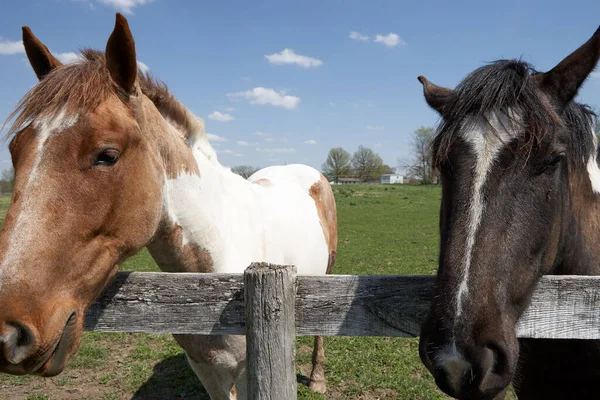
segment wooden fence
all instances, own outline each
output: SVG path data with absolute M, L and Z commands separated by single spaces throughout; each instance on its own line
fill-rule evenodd
M 110 332 L 133 332 L 223 335 L 230 334 L 247 335 L 248 390 L 251 399 L 296 399 L 295 353 L 294 336 L 381 336 L 418 337 L 420 324 L 428 309 L 433 281 L 431 276 L 334 275 L 326 276 L 296 276 L 295 267 L 260 264 L 252 264 L 244 274 L 138 273 L 120 273 L 87 312 L 85 326 L 87 330 Z M 519 322 L 518 333 L 519 337 L 565 339 L 600 339 L 600 277 L 568 276 L 546 276 L 539 283 L 529 308 Z

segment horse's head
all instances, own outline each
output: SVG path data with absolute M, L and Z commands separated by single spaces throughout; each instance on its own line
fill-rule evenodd
M 62 65 L 27 28 L 23 28 L 23 40 L 29 60 L 40 81 L 24 98 L 15 112 L 10 150 L 15 171 L 15 185 L 12 199 L 0 237 L 0 372 L 20 374 L 33 373 L 50 376 L 61 372 L 70 356 L 78 349 L 85 310 L 115 273 L 123 260 L 147 244 L 156 231 L 163 210 L 162 187 L 166 173 L 161 153 L 165 144 L 156 140 L 158 130 L 167 129 L 159 111 L 141 91 L 138 73 L 134 44 L 127 22 L 121 15 L 117 15 L 116 25 L 107 43 L 105 55 L 90 50 L 84 51 L 83 59 L 76 64 Z
M 505 389 L 514 375 L 518 358 L 516 323 L 528 303 L 535 285 L 542 274 L 552 272 L 568 222 L 565 213 L 569 203 L 569 172 L 578 166 L 594 174 L 598 174 L 590 113 L 571 102 L 583 82 L 595 66 L 600 56 L 600 28 L 589 41 L 547 73 L 534 74 L 528 65 L 520 61 L 499 61 L 475 70 L 454 90 L 439 87 L 420 77 L 427 103 L 440 113 L 443 120 L 433 145 L 434 157 L 442 176 L 442 199 L 440 213 L 441 242 L 438 275 L 430 312 L 422 328 L 419 353 L 441 389 L 450 395 L 466 399 L 492 399 Z M 586 138 L 573 138 L 573 129 L 582 127 Z M 586 146 L 572 144 L 581 140 L 588 141 Z

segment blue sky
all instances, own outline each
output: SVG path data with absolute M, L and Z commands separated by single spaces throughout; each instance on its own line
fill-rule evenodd
M 196 114 L 204 118 L 223 165 L 251 164 L 257 166 L 299 162 L 319 168 L 331 147 L 342 146 L 352 153 L 361 144 L 377 151 L 389 165 L 396 166 L 398 159 L 410 161 L 410 134 L 421 125 L 434 126 L 439 117 L 425 105 L 417 76 L 423 74 L 436 84 L 453 87 L 467 74 L 485 62 L 503 58 L 523 58 L 539 70 L 548 70 L 591 36 L 600 23 L 600 2 L 596 0 L 579 1 L 416 1 L 334 0 L 277 1 L 103 0 L 15 0 L 2 2 L 0 14 L 0 119 L 4 119 L 36 80 L 20 44 L 21 26 L 26 25 L 56 54 L 67 60 L 81 47 L 103 48 L 114 24 L 115 11 L 125 12 L 136 41 L 138 59 L 150 68 L 153 74 L 167 83 L 173 93 Z M 579 101 L 600 107 L 600 75 L 598 71 L 581 89 Z M 0 148 L 0 170 L 10 167 L 10 157 L 4 143 Z

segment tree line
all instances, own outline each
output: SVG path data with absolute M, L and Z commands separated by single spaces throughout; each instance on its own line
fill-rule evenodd
M 326 161 L 322 164 L 321 171 L 329 180 L 338 183 L 340 178 L 358 178 L 361 182 L 377 181 L 381 175 L 394 173 L 394 168 L 385 164 L 380 156 L 371 149 L 361 145 L 355 153 L 351 154 L 342 147 L 330 148 Z M 402 171 L 406 181 L 415 181 L 425 184 L 439 183 L 439 173 L 436 169 L 433 161 L 432 146 L 435 135 L 435 128 L 422 126 L 413 132 L 410 144 L 412 154 L 409 160 L 397 159 L 398 166 L 397 170 Z M 246 178 L 252 175 L 258 168 L 247 166 L 237 166 L 232 168 L 232 171 Z M 600 144 L 600 118 L 594 117 L 594 131 Z M 600 110 L 595 110 L 596 114 L 600 114 Z
M 386 174 L 394 173 L 394 169 L 384 163 L 381 157 L 371 149 L 360 145 L 357 151 L 351 155 L 348 151 L 341 147 L 331 148 L 326 159 L 322 166 L 322 173 L 331 181 L 338 183 L 341 178 L 356 178 L 363 182 L 366 182 L 378 180 L 381 175 Z
M 333 148 L 329 151 L 328 156 L 325 162 L 322 166 L 322 172 L 329 180 L 337 183 L 340 178 L 357 178 L 364 182 L 378 180 L 382 174 L 394 173 L 394 169 L 384 163 L 381 157 L 371 149 L 361 145 L 355 153 L 351 154 L 342 147 Z M 236 173 L 246 179 L 259 169 L 259 168 L 248 165 L 239 165 L 231 168 L 232 172 Z

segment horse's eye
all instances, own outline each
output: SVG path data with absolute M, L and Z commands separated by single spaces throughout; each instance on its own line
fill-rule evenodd
M 118 160 L 120 156 L 120 152 L 118 150 L 111 148 L 107 149 L 103 149 L 97 156 L 95 162 L 94 160 L 94 165 L 111 166 L 115 164 Z
M 547 161 L 543 172 L 550 174 L 554 172 L 559 164 L 564 159 L 565 155 L 564 153 L 560 153 L 560 154 L 555 155 Z

